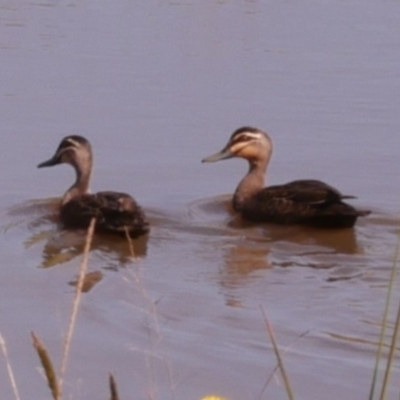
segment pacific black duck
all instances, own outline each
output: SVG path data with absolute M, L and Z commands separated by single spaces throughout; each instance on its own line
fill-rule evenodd
M 249 163 L 249 171 L 239 184 L 234 194 L 232 202 L 234 210 L 241 214 L 243 218 L 255 222 L 267 222 L 283 224 L 298 224 L 330 228 L 340 228 L 353 227 L 358 217 L 367 215 L 371 212 L 358 210 L 342 200 L 355 197 L 342 195 L 337 189 L 323 182 L 316 180 L 297 180 L 285 184 L 263 188 L 265 174 L 272 152 L 272 141 L 266 133 L 254 127 L 242 127 L 235 131 L 226 145 L 221 151 L 202 160 L 202 162 L 213 162 L 234 157 L 240 157 L 246 159 Z
M 133 238 L 149 232 L 149 224 L 143 211 L 134 199 L 129 194 L 110 191 L 104 191 L 93 194 L 89 194 L 89 184 L 93 160 L 91 145 L 86 138 L 76 135 L 71 135 L 62 139 L 53 157 L 46 161 L 39 164 L 37 168 L 48 167 L 63 163 L 71 164 L 77 174 L 75 182 L 64 195 L 60 207 L 60 221 L 66 229 L 87 228 L 92 218 L 96 218 L 95 231 L 102 232 L 124 235 L 128 234 Z

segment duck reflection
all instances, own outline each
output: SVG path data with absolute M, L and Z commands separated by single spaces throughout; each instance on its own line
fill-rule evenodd
M 105 265 L 104 269 L 116 270 L 120 267 L 131 263 L 134 257 L 144 257 L 147 253 L 147 249 L 148 235 L 144 235 L 132 242 L 132 248 L 128 241 L 111 235 L 96 235 L 92 238 L 91 253 L 95 252 Z M 62 231 L 60 232 L 49 232 L 51 236 L 47 240 L 44 246 L 42 254 L 43 258 L 41 267 L 46 268 L 52 267 L 69 261 L 82 255 L 85 245 L 86 235 L 86 231 Z
M 230 199 L 231 195 L 222 195 L 213 198 L 193 203 L 190 210 L 190 215 L 196 218 L 207 219 L 212 216 L 214 220 L 219 219 L 218 225 L 223 224 L 241 235 L 245 232 L 246 238 L 250 238 L 256 241 L 261 241 L 269 245 L 273 249 L 277 243 L 288 243 L 315 246 L 319 247 L 325 251 L 329 251 L 340 254 L 359 254 L 364 251 L 357 241 L 356 232 L 355 228 L 335 229 L 327 229 L 296 225 L 280 225 L 264 223 L 265 224 L 254 223 L 243 219 L 240 215 L 235 213 L 232 207 Z
M 86 230 L 59 230 L 58 209 L 59 199 L 51 199 L 49 200 L 37 200 L 28 202 L 17 206 L 10 210 L 8 214 L 13 220 L 8 224 L 5 230 L 21 225 L 25 225 L 31 233 L 27 239 L 23 242 L 25 248 L 29 248 L 40 243 L 45 242 L 42 253 L 42 261 L 39 267 L 46 268 L 53 267 L 70 261 L 82 255 L 84 249 L 86 237 Z M 115 270 L 122 266 L 131 263 L 133 258 L 146 256 L 147 252 L 148 235 L 144 235 L 130 242 L 126 239 L 110 234 L 94 234 L 90 251 L 95 254 L 103 263 L 105 269 Z
M 283 226 L 271 224 L 265 224 L 261 226 L 244 220 L 239 216 L 235 215 L 228 221 L 228 226 L 237 229 L 247 229 L 255 232 L 258 230 L 262 237 L 270 243 L 288 242 L 295 244 L 310 245 L 317 246 L 326 250 L 341 254 L 358 254 L 362 252 L 362 248 L 357 241 L 355 228 L 339 229 L 324 229 L 298 225 L 288 226 Z
M 333 279 L 351 279 L 361 274 L 360 258 L 354 256 L 362 253 L 362 249 L 357 242 L 354 229 L 335 231 L 327 231 L 290 227 L 285 228 L 267 227 L 254 229 L 254 226 L 242 225 L 237 221 L 230 221 L 230 226 L 234 226 L 238 235 L 230 239 L 221 246 L 223 262 L 220 268 L 217 279 L 219 284 L 223 291 L 226 304 L 231 307 L 244 307 L 241 288 L 254 285 L 263 287 L 273 282 L 284 282 L 283 269 L 298 267 L 317 270 L 322 269 L 330 271 L 328 280 Z M 273 267 L 280 268 L 280 272 L 275 270 L 273 279 L 259 279 L 265 277 Z
M 267 279 L 259 279 L 266 276 L 273 267 L 281 269 L 273 274 L 280 283 L 282 268 L 300 267 L 311 269 L 331 269 L 330 274 L 338 272 L 341 276 L 352 277 L 359 273 L 361 260 L 359 256 L 365 252 L 362 246 L 357 239 L 357 233 L 362 232 L 365 227 L 361 222 L 357 229 L 352 228 L 344 229 L 323 229 L 296 225 L 256 224 L 245 220 L 239 215 L 234 215 L 225 195 L 193 204 L 190 211 L 190 216 L 207 221 L 208 237 L 212 236 L 213 259 L 222 259 L 216 280 L 223 290 L 227 305 L 234 307 L 242 307 L 241 288 L 251 285 L 263 285 L 271 282 Z M 344 265 L 348 268 L 343 270 Z M 217 229 L 212 230 L 211 226 Z
M 268 259 L 269 247 L 267 246 L 254 246 L 249 243 L 248 245 L 244 245 L 240 244 L 231 248 L 230 251 L 225 254 L 225 262 L 230 273 L 236 275 L 246 275 L 255 271 L 265 269 L 271 268 L 271 265 Z

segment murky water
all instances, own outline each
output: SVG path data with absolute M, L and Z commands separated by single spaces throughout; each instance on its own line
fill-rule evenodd
M 146 210 L 153 225 L 150 236 L 134 242 L 139 259 L 133 262 L 126 242 L 110 237 L 95 237 L 88 269 L 95 274 L 94 286 L 83 297 L 73 341 L 65 383 L 65 398 L 82 399 L 107 398 L 107 373 L 115 372 L 121 399 L 197 399 L 212 392 L 233 399 L 286 399 L 280 376 L 267 382 L 277 363 L 265 328 L 263 309 L 271 320 L 297 399 L 366 399 L 372 375 L 375 348 L 399 226 L 400 182 L 399 165 L 400 3 L 393 1 L 320 2 L 200 1 L 17 1 L 0 1 L 0 41 L 1 83 L 0 88 L 2 192 L 0 202 L 2 217 L 0 305 L 0 325 L 22 398 L 49 398 L 47 387 L 38 369 L 39 362 L 31 346 L 30 331 L 38 333 L 59 366 L 73 298 L 71 282 L 77 278 L 85 234 L 59 231 L 56 222 L 54 197 L 62 195 L 74 177 L 67 166 L 40 171 L 35 165 L 52 155 L 61 138 L 71 132 L 89 137 L 96 154 L 92 188 L 131 192 Z M 201 158 L 222 148 L 233 130 L 248 123 L 267 130 L 274 141 L 274 156 L 268 172 L 268 184 L 300 178 L 324 179 L 346 193 L 358 196 L 353 205 L 374 211 L 370 217 L 361 219 L 354 230 L 322 231 L 293 227 L 243 225 L 229 211 L 229 196 L 248 167 L 238 159 L 212 165 L 201 165 Z M 0 364 L 0 397 L 14 398 L 3 360 Z M 389 396 L 397 396 L 397 383 L 392 384 Z M 400 377 L 397 363 L 393 382 Z

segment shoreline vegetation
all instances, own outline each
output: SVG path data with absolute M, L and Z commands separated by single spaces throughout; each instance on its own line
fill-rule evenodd
M 396 345 L 400 326 L 400 298 L 397 307 L 396 319 L 393 325 L 389 322 L 389 314 L 394 300 L 393 288 L 397 273 L 397 269 L 400 253 L 400 233 L 399 231 L 389 282 L 376 354 L 368 400 L 386 400 L 395 353 L 397 349 Z M 63 385 L 68 365 L 68 360 L 82 294 L 84 290 L 85 280 L 91 246 L 94 234 L 95 221 L 93 217 L 86 233 L 84 249 L 79 269 L 79 276 L 75 284 L 76 288 L 66 335 L 64 339 L 61 366 L 58 373 L 44 344 L 35 332 L 31 332 L 32 344 L 39 358 L 53 400 L 63 400 Z M 284 365 L 284 354 L 278 345 L 272 324 L 268 318 L 264 307 L 260 306 L 261 312 L 265 327 L 275 355 L 277 363 L 266 382 L 260 394 L 260 399 L 277 370 L 281 375 L 284 389 L 289 400 L 295 400 L 294 391 L 287 371 Z M 158 342 L 162 341 L 162 336 L 158 316 L 156 303 L 149 296 L 139 275 L 134 272 L 133 279 L 148 307 L 147 311 L 152 318 Z M 8 354 L 5 340 L 0 332 L 0 348 L 4 358 L 10 383 L 13 391 L 15 400 L 22 400 L 19 394 L 17 380 L 14 374 Z M 120 400 L 116 380 L 113 374 L 109 372 L 108 383 L 110 400 Z M 166 358 L 162 357 L 167 369 L 172 394 L 175 399 L 175 388 L 171 365 Z M 150 382 L 155 383 L 152 362 L 149 355 L 145 361 L 150 375 Z M 132 241 L 127 232 L 126 236 L 132 259 L 137 261 Z M 148 400 L 154 400 L 158 398 L 154 384 L 152 388 L 148 389 Z M 199 400 L 234 400 L 220 397 L 216 395 L 207 395 Z M 385 368 L 380 367 L 385 360 L 384 348 L 388 348 Z M 391 334 L 387 334 L 387 329 L 389 325 L 393 330 Z M 297 338 L 303 337 L 309 332 L 305 332 Z M 390 344 L 385 342 L 386 337 L 390 340 Z M 378 385 L 381 381 L 381 387 L 378 392 Z

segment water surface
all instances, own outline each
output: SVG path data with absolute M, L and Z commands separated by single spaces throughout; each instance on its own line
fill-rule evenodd
M 73 289 L 84 243 L 84 233 L 61 232 L 56 222 L 56 196 L 61 196 L 73 179 L 72 170 L 66 166 L 38 171 L 35 165 L 52 155 L 62 137 L 71 133 L 87 136 L 96 153 L 92 189 L 129 191 L 145 209 L 153 226 L 150 235 L 133 243 L 138 259 L 132 260 L 127 242 L 108 237 L 95 237 L 88 267 L 100 280 L 84 295 L 73 340 L 65 386 L 66 399 L 106 398 L 108 372 L 115 373 L 121 398 L 196 399 L 213 392 L 231 399 L 286 399 L 279 375 L 266 385 L 277 363 L 265 327 L 262 309 L 268 314 L 283 354 L 297 399 L 367 399 L 384 301 L 397 238 L 400 179 L 398 172 L 400 59 L 399 3 L 391 1 L 318 2 L 194 1 L 22 1 L 3 0 L 0 5 L 0 53 L 1 65 L 0 108 L 3 143 L 0 160 L 3 188 L 0 200 L 2 214 L 0 324 L 22 398 L 48 398 L 48 389 L 37 369 L 39 362 L 31 347 L 30 332 L 35 331 L 47 345 L 56 365 L 60 364 L 63 342 L 72 305 Z M 238 160 L 203 166 L 199 160 L 223 147 L 232 131 L 242 125 L 254 125 L 267 130 L 274 142 L 274 155 L 268 173 L 268 185 L 300 178 L 322 179 L 357 198 L 353 205 L 374 211 L 370 217 L 361 219 L 354 230 L 324 231 L 296 227 L 256 226 L 239 221 L 230 211 L 228 199 L 248 166 Z M 13 397 L 4 362 L 0 364 L 0 386 L 4 398 Z M 397 396 L 397 383 L 392 383 L 390 396 Z M 397 362 L 392 382 L 400 378 Z

